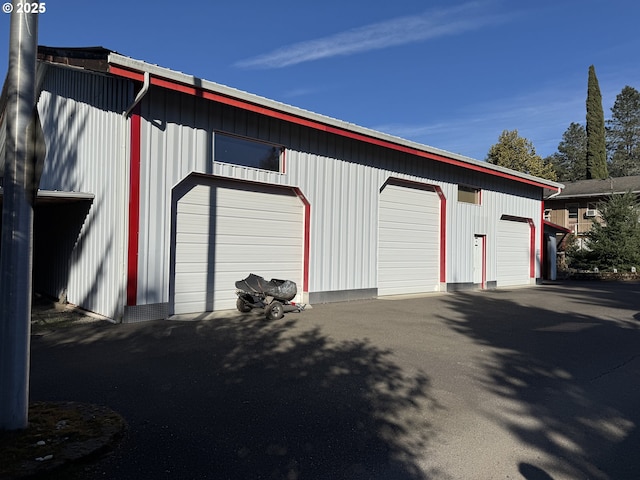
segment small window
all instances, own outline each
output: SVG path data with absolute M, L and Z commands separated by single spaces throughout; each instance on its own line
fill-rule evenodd
M 578 211 L 579 205 L 577 204 L 567 204 L 566 206 L 568 213 L 568 218 L 571 220 L 577 220 L 578 218 Z
M 278 172 L 281 172 L 281 159 L 283 152 L 283 147 L 239 137 L 216 133 L 214 143 L 214 161 Z
M 481 190 L 477 188 L 460 185 L 458 187 L 458 201 L 461 202 L 474 204 L 479 205 L 481 196 Z
M 551 221 L 551 214 L 552 210 L 550 209 L 545 209 L 543 219 L 546 221 Z

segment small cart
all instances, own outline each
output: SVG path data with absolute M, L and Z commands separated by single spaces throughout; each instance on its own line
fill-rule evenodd
M 272 279 L 268 281 L 262 277 L 254 274 L 249 274 L 249 276 L 243 280 L 235 282 L 237 297 L 237 309 L 241 312 L 246 313 L 256 308 L 263 309 L 268 320 L 277 320 L 283 317 L 285 312 L 300 312 L 304 310 L 305 305 L 298 304 L 291 302 L 297 293 L 297 287 L 295 282 L 288 280 Z

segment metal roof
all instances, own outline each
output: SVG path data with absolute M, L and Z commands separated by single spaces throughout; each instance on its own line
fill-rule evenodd
M 312 112 L 180 72 L 172 70 L 128 57 L 102 47 L 74 48 L 50 47 L 40 46 L 39 51 L 41 60 L 100 71 L 106 71 L 100 57 L 106 54 L 107 72 L 141 81 L 145 73 L 151 77 L 151 84 L 177 90 L 199 96 L 204 92 L 209 93 L 212 99 L 251 109 L 256 112 L 289 120 L 304 125 L 371 143 L 482 172 L 556 191 L 562 190 L 564 184 L 544 179 L 415 142 L 323 115 Z
M 93 201 L 96 197 L 93 193 L 70 191 L 44 190 L 38 190 L 36 200 L 36 204 L 40 205 L 40 204 L 79 202 Z M 0 186 L 0 204 L 3 201 L 4 189 Z

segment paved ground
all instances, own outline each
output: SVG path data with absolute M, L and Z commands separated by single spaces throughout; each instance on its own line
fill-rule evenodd
M 326 304 L 272 323 L 250 315 L 192 321 L 164 321 L 133 325 L 88 324 L 47 332 L 32 339 L 31 400 L 68 400 L 104 404 L 121 413 L 129 423 L 129 433 L 112 455 L 75 474 L 78 478 L 141 479 L 393 479 L 412 480 L 435 479 L 640 479 L 640 284 L 575 283 L 509 290 L 435 295 L 419 298 Z

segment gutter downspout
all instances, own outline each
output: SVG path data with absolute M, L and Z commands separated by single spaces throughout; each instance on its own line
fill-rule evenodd
M 144 78 L 143 85 L 141 89 L 136 96 L 133 102 L 123 114 L 123 116 L 125 119 L 129 116 L 131 112 L 138 104 L 146 94 L 148 92 L 150 84 L 150 75 L 148 71 L 144 71 Z
M 139 104 L 149 90 L 150 84 L 150 76 L 149 72 L 144 72 L 144 78 L 142 87 L 129 107 L 123 112 L 122 155 L 123 160 L 122 163 L 121 185 L 125 186 L 129 184 L 129 190 L 128 195 L 122 195 L 123 203 L 119 210 L 123 212 L 122 219 L 122 227 L 121 231 L 126 233 L 123 240 L 122 257 L 122 276 L 120 292 L 120 299 L 117 312 L 118 318 L 121 323 L 125 321 L 129 275 L 130 215 L 127 214 L 130 210 L 125 200 L 127 197 L 131 203 L 131 144 L 131 128 L 127 128 L 129 124 L 127 121 L 132 112 Z M 127 152 L 127 145 L 129 145 L 129 149 Z

